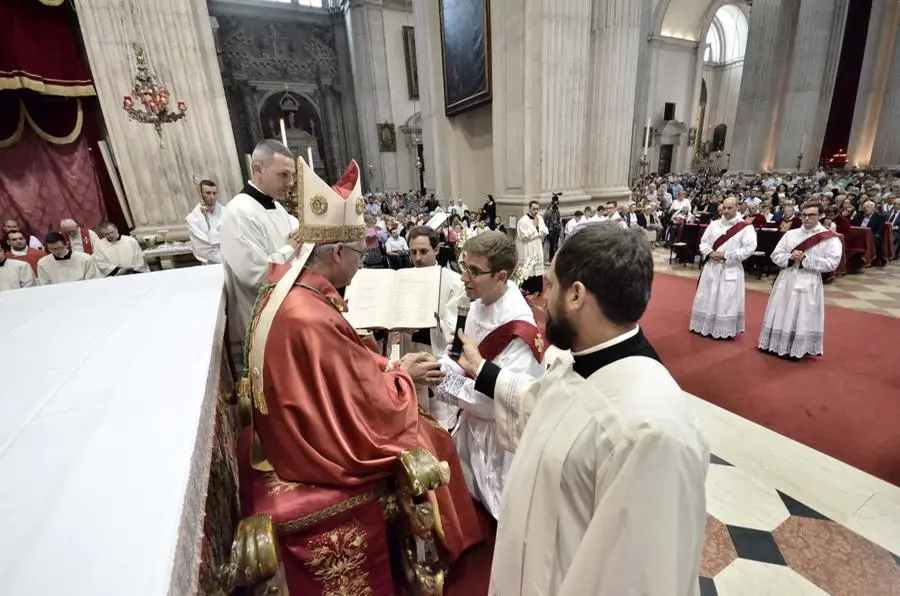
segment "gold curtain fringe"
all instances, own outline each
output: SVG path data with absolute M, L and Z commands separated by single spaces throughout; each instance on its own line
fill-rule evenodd
M 20 139 L 24 130 L 25 120 L 26 118 L 24 106 L 20 99 L 19 104 L 19 116 L 16 128 L 12 135 L 6 139 L 0 139 L 0 149 L 4 149 L 16 144 Z
M 46 95 L 51 95 L 65 97 L 85 97 L 96 96 L 96 91 L 93 85 L 89 83 L 70 85 L 65 85 L 47 82 L 43 80 L 26 75 L 18 74 L 0 74 L 0 91 L 25 89 Z
M 23 109 L 25 112 L 25 116 L 29 124 L 39 137 L 48 142 L 53 144 L 60 145 L 68 144 L 73 142 L 80 136 L 83 125 L 83 111 L 82 104 L 80 99 L 76 99 L 77 107 L 76 123 L 73 129 L 68 135 L 61 137 L 54 136 L 42 130 L 33 120 L 23 104 Z

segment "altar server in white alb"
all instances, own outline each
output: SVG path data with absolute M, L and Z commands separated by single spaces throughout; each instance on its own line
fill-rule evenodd
M 603 225 L 586 227 L 565 241 L 546 276 L 547 338 L 560 349 L 571 350 L 553 363 L 544 377 L 536 380 L 483 358 L 474 343 L 466 339 L 460 365 L 476 378 L 476 389 L 495 398 L 493 403 L 500 444 L 516 453 L 506 481 L 492 565 L 490 594 L 502 596 L 688 596 L 698 593 L 698 569 L 706 522 L 705 482 L 709 453 L 686 395 L 665 368 L 637 325 L 649 301 L 654 266 L 649 245 L 642 233 Z
M 294 182 L 295 167 L 290 149 L 275 140 L 264 140 L 257 145 L 251 157 L 252 179 L 228 204 L 222 217 L 220 233 L 221 252 L 225 269 L 228 298 L 228 311 L 233 341 L 243 341 L 258 292 L 266 281 L 269 263 L 287 263 L 300 243 L 298 220 L 286 210 L 279 201 L 288 195 Z
M 101 274 L 107 277 L 149 272 L 149 267 L 144 259 L 142 250 L 137 240 L 128 235 L 120 235 L 117 227 L 112 222 L 106 221 L 99 226 L 101 237 L 94 248 L 93 258 L 96 265 Z
M 50 254 L 41 258 L 38 262 L 38 278 L 40 285 L 52 285 L 100 278 L 102 276 L 96 266 L 92 256 L 80 251 L 71 250 L 60 233 L 50 232 L 43 243 Z
M 461 269 L 466 296 L 471 302 L 464 329 L 485 356 L 511 371 L 537 377 L 543 373 L 543 344 L 530 307 L 515 284 L 509 280 L 516 266 L 516 246 L 507 235 L 498 231 L 487 231 L 466 241 L 462 249 Z M 474 376 L 468 377 L 456 362 L 445 356 L 441 361 L 445 379 L 433 391 L 435 398 L 460 408 L 459 418 L 452 435 L 457 448 L 468 488 L 473 497 L 480 501 L 495 518 L 499 518 L 505 477 L 512 462 L 512 453 L 505 448 L 499 439 L 492 398 L 476 389 Z
M 19 289 L 36 286 L 36 280 L 30 265 L 26 262 L 14 259 L 8 259 L 1 249 L 0 251 L 0 291 Z
M 745 331 L 745 289 L 743 263 L 756 250 L 757 242 L 755 228 L 740 217 L 737 210 L 737 199 L 730 197 L 722 202 L 723 216 L 711 222 L 702 236 L 699 248 L 702 258 L 706 259 L 700 278 L 691 313 L 690 330 L 704 336 L 711 336 L 718 339 L 731 338 Z
M 834 271 L 840 263 L 842 252 L 842 245 L 838 234 L 823 227 L 819 220 L 824 207 L 820 201 L 810 201 L 803 205 L 801 211 L 802 227 L 786 232 L 777 245 L 771 256 L 772 261 L 782 269 L 777 278 L 770 295 L 759 340 L 759 349 L 792 359 L 799 359 L 807 355 L 823 355 L 823 340 L 825 316 L 824 292 L 822 274 Z
M 192 252 L 197 260 L 204 264 L 221 263 L 220 232 L 222 216 L 224 212 L 223 206 L 218 203 L 217 196 L 218 190 L 215 182 L 208 180 L 202 180 L 198 186 L 200 201 L 188 215 L 186 220 Z
M 544 273 L 544 240 L 549 233 L 543 218 L 538 215 L 539 205 L 537 201 L 532 201 L 529 205 L 529 212 L 519 220 L 516 227 L 516 240 L 518 255 L 518 262 L 524 282 L 521 287 L 524 292 L 538 294 L 542 292 L 542 277 Z

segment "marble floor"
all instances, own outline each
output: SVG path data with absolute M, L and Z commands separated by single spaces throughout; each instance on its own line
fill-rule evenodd
M 872 267 L 866 269 L 861 273 L 842 276 L 825 286 L 826 300 L 827 304 L 900 318 L 900 260 L 894 260 L 884 268 Z M 669 264 L 669 248 L 654 248 L 655 270 L 680 276 L 697 278 L 700 272 L 696 266 L 685 266 L 678 264 Z M 770 292 L 775 276 L 763 276 L 760 280 L 747 275 L 745 284 L 748 289 Z
M 900 594 L 900 488 L 890 484 L 694 396 L 695 408 L 713 454 L 707 480 L 708 520 L 700 573 L 700 596 L 823 595 L 871 596 Z M 900 318 L 900 261 L 894 261 L 885 268 L 868 268 L 862 273 L 840 277 L 825 287 L 827 304 Z M 669 264 L 669 249 L 656 248 L 654 252 L 656 271 L 696 278 L 699 274 L 696 267 Z M 747 278 L 747 289 L 769 292 L 775 277 Z

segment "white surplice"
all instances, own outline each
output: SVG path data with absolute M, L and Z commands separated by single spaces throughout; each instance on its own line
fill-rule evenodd
M 220 232 L 222 216 L 224 212 L 224 208 L 217 201 L 211 214 L 208 211 L 201 201 L 188 215 L 185 220 L 188 227 L 189 237 L 193 254 L 197 260 L 204 264 L 213 263 L 221 263 Z
M 433 390 L 435 398 L 459 407 L 460 411 L 457 424 L 452 434 L 457 448 L 468 488 L 473 497 L 482 502 L 494 517 L 498 518 L 505 476 L 512 461 L 512 454 L 500 444 L 494 419 L 493 399 L 475 390 L 473 379 L 467 378 L 457 363 L 445 355 L 441 360 L 446 376 L 443 382 Z M 479 298 L 470 307 L 465 327 L 465 334 L 478 343 L 499 326 L 514 320 L 520 320 L 535 324 L 532 310 L 515 284 L 508 281 L 506 294 L 492 304 L 485 306 Z M 544 366 L 536 360 L 531 350 L 523 340 L 515 337 L 493 362 L 505 369 L 537 378 L 543 374 Z
M 686 395 L 663 366 L 649 357 L 633 356 L 612 362 L 585 378 L 573 371 L 573 356 L 564 352 L 538 381 L 502 370 L 495 386 L 497 423 L 502 444 L 516 451 L 507 479 L 493 559 L 490 594 L 497 596 L 690 596 L 699 593 L 697 577 L 706 521 L 705 480 L 710 452 L 698 429 Z M 594 352 L 629 338 L 636 330 L 581 354 Z
M 267 209 L 249 194 L 239 193 L 225 206 L 220 231 L 221 253 L 226 275 L 226 286 L 228 294 L 228 315 L 232 341 L 243 342 L 258 293 L 266 282 L 269 263 L 287 263 L 295 251 L 289 240 L 289 234 L 299 226 L 298 220 L 288 212 L 278 201 L 274 201 L 274 209 Z
M 718 338 L 729 338 L 745 331 L 745 288 L 743 262 L 756 251 L 757 241 L 755 229 L 748 225 L 718 248 L 724 255 L 725 261 L 716 261 L 708 258 L 716 241 L 742 219 L 738 215 L 730 220 L 720 219 L 711 222 L 702 236 L 699 249 L 702 256 L 707 259 L 703 267 L 693 304 L 690 325 L 690 330 L 707 336 Z
M 401 356 L 413 352 L 429 352 L 440 358 L 446 353 L 447 347 L 452 341 L 455 330 L 460 301 L 465 295 L 464 285 L 459 274 L 448 268 L 441 270 L 441 285 L 438 312 L 441 324 L 429 330 L 430 344 L 424 344 L 412 341 L 412 335 L 406 332 L 401 336 L 400 347 Z M 459 409 L 456 404 L 429 397 L 429 387 L 417 384 L 417 393 L 419 405 L 435 419 L 444 428 L 449 430 L 456 424 Z
M 0 291 L 19 289 L 35 286 L 36 282 L 31 266 L 26 262 L 10 258 L 6 258 L 0 264 Z
M 121 235 L 116 242 L 111 242 L 105 238 L 100 239 L 98 243 L 94 245 L 93 257 L 96 265 L 102 275 L 109 276 L 116 268 L 123 269 L 129 269 L 139 272 L 148 272 L 149 268 L 143 256 L 143 252 L 137 240 L 127 235 Z
M 41 258 L 38 262 L 38 278 L 40 285 L 52 285 L 100 278 L 102 276 L 96 266 L 93 257 L 83 252 L 78 252 L 73 250 L 69 259 L 57 260 L 52 254 Z
M 789 260 L 794 248 L 812 235 L 825 230 L 820 223 L 810 231 L 803 227 L 786 232 L 778 243 L 771 256 L 772 261 L 782 269 L 777 277 L 768 301 L 758 345 L 759 349 L 798 358 L 808 355 L 823 355 L 823 343 L 825 308 L 823 283 L 821 274 L 834 271 L 840 263 L 842 251 L 841 238 L 835 237 L 822 241 L 804 252 L 802 267 Z
M 537 224 L 528 214 L 519 219 L 516 228 L 517 234 L 516 241 L 517 245 L 518 265 L 523 268 L 521 272 L 524 280 L 532 277 L 544 275 L 544 255 L 543 242 L 549 232 L 541 216 L 537 216 Z

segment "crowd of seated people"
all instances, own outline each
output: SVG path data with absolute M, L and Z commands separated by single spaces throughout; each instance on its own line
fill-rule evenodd
M 3 221 L 2 247 L 0 245 L 0 291 L 43 285 L 52 285 L 149 271 L 139 244 L 134 238 L 120 234 L 116 225 L 108 221 L 100 224 L 97 232 L 70 219 L 61 220 L 59 229 L 47 232 L 41 241 L 29 232 L 17 219 L 10 218 Z
M 758 228 L 774 228 L 782 232 L 801 226 L 795 207 L 807 200 L 821 200 L 826 207 L 821 220 L 826 227 L 846 236 L 853 227 L 870 228 L 873 237 L 875 254 L 872 264 L 881 267 L 887 264 L 890 254 L 886 254 L 885 235 L 892 229 L 893 258 L 897 258 L 900 241 L 900 172 L 881 170 L 819 170 L 809 174 L 783 174 L 769 173 L 747 174 L 687 174 L 639 178 L 634 182 L 632 208 L 649 215 L 637 222 L 640 227 L 649 228 L 643 222 L 654 221 L 655 240 L 660 245 L 671 246 L 678 238 L 683 225 L 687 223 L 705 224 L 719 216 L 720 206 L 725 197 L 733 196 L 738 199 L 740 214 Z

